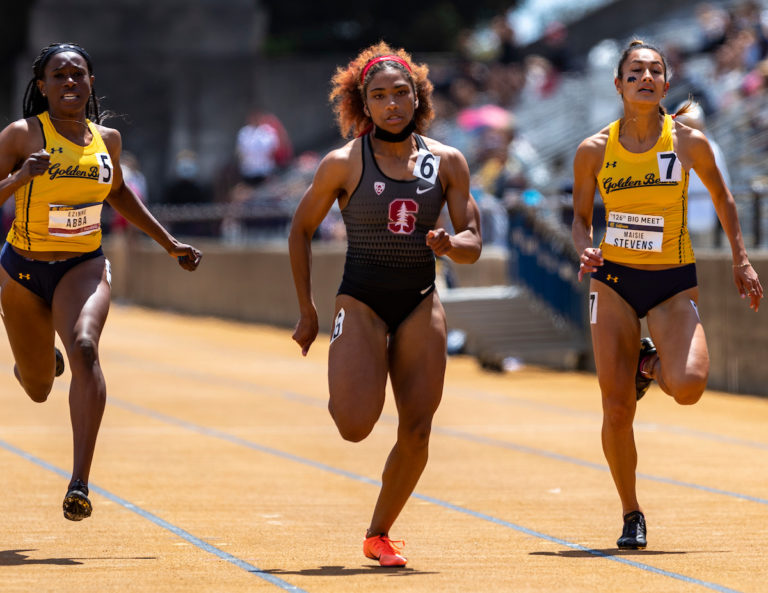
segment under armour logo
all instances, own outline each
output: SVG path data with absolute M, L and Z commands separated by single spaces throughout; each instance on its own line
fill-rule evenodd
M 611 280 L 613 283 L 617 283 L 619 281 L 619 277 L 615 276 L 614 276 L 609 273 L 607 276 L 606 280 L 610 282 Z
M 63 147 L 52 147 L 54 148 L 50 148 L 48 152 L 52 154 L 56 153 L 58 151 L 60 154 L 63 153 Z
M 25 274 L 20 272 L 18 273 L 19 279 L 23 279 L 30 280 L 30 275 L 29 273 Z
M 606 162 L 606 168 L 612 167 L 615 168 L 617 163 L 617 161 L 612 161 L 614 162 Z

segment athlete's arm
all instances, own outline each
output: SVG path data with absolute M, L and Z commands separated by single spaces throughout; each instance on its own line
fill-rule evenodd
M 594 202 L 597 180 L 596 173 L 599 169 L 605 149 L 605 138 L 599 134 L 586 139 L 579 145 L 574 158 L 574 180 L 572 192 L 574 216 L 572 226 L 572 236 L 575 248 L 579 254 L 580 262 L 578 277 L 579 281 L 585 276 L 597 270 L 599 266 L 603 265 L 602 249 L 593 247 L 593 229 L 592 222 Z
M 0 134 L 0 206 L 17 190 L 36 176 L 41 175 L 47 171 L 50 161 L 50 156 L 41 146 L 42 138 L 37 139 L 32 137 L 29 120 L 19 120 L 7 126 Z M 33 145 L 36 139 L 38 144 Z
M 202 255 L 198 250 L 191 246 L 178 241 L 158 222 L 136 195 L 124 181 L 119 159 L 121 154 L 122 143 L 120 134 L 117 130 L 100 126 L 99 131 L 110 155 L 113 168 L 112 188 L 106 199 L 112 207 L 131 223 L 152 238 L 172 256 L 178 258 L 179 265 L 190 271 L 196 269 L 200 262 Z
M 734 281 L 742 297 L 750 295 L 750 306 L 757 311 L 760 300 L 763 296 L 763 290 L 755 270 L 750 266 L 743 265 L 749 262 L 744 243 L 734 198 L 727 187 L 717 166 L 712 148 L 703 133 L 689 128 L 678 128 L 678 141 L 682 152 L 689 158 L 693 168 L 711 195 L 718 217 L 731 246 L 734 275 Z
M 300 315 L 293 337 L 302 349 L 302 353 L 305 357 L 319 330 L 317 311 L 312 297 L 311 276 L 311 241 L 316 230 L 329 211 L 335 201 L 345 190 L 345 185 L 349 175 L 349 145 L 345 147 L 331 152 L 320 163 L 311 184 L 302 198 L 294 214 L 289 235 L 289 253 L 293 277 L 299 305 Z
M 431 230 L 427 233 L 426 243 L 437 256 L 446 256 L 457 263 L 473 263 L 479 258 L 482 248 L 482 240 L 478 207 L 470 192 L 470 177 L 469 170 L 465 157 L 456 148 L 441 146 L 439 152 L 441 159 L 440 167 L 443 172 L 441 179 L 445 185 L 445 197 L 455 234 L 451 236 L 445 229 L 439 228 Z

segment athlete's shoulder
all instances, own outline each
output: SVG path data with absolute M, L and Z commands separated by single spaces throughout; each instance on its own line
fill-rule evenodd
M 323 179 L 321 180 L 335 183 L 342 184 L 353 171 L 358 171 L 362 166 L 361 153 L 362 155 L 362 139 L 356 138 L 339 147 L 328 152 L 321 160 L 315 173 L 315 180 Z
M 7 153 L 11 153 L 16 154 L 19 158 L 28 156 L 31 153 L 42 148 L 42 133 L 38 118 L 34 117 L 20 119 L 10 123 L 0 132 L 0 149 Z
M 463 157 L 462 153 L 457 148 L 443 143 L 435 139 L 425 136 L 420 136 L 425 143 L 429 151 L 437 155 L 448 158 Z
M 40 129 L 40 124 L 38 118 L 35 116 L 23 118 L 12 122 L 5 127 L 2 132 L 4 136 L 16 138 L 20 138 L 28 136 L 32 132 L 38 132 Z
M 577 169 L 598 170 L 605 154 L 609 136 L 610 124 L 596 133 L 584 139 L 577 148 L 574 158 L 574 167 Z
M 704 133 L 697 129 L 690 127 L 679 121 L 675 120 L 674 125 L 674 132 L 677 137 L 679 143 L 681 141 L 687 143 L 695 144 L 709 143 Z
M 319 166 L 325 168 L 341 168 L 349 166 L 350 164 L 359 159 L 362 152 L 362 138 L 356 138 L 339 147 L 331 150 L 321 159 Z
M 108 149 L 112 151 L 113 148 L 120 149 L 122 143 L 121 134 L 117 129 L 94 123 L 94 126 L 98 132 Z
M 580 151 L 590 153 L 595 152 L 601 154 L 603 153 L 607 145 L 610 133 L 610 129 L 611 125 L 608 125 L 596 133 L 584 139 L 579 145 L 577 151 Z

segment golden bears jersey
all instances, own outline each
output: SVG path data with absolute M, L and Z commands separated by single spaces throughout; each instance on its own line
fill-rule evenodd
M 670 115 L 665 115 L 662 132 L 654 147 L 645 153 L 633 153 L 624 148 L 619 141 L 619 119 L 610 125 L 603 164 L 597 180 L 606 211 L 606 233 L 600 245 L 605 259 L 619 263 L 654 264 L 687 264 L 695 261 L 687 226 L 687 198 L 688 172 L 684 170 L 674 150 L 672 133 L 674 122 Z
M 33 178 L 15 192 L 15 218 L 7 237 L 9 243 L 21 249 L 31 251 L 56 251 L 89 252 L 101 246 L 101 207 L 112 187 L 113 169 L 109 153 L 99 133 L 91 122 L 86 121 L 93 137 L 89 146 L 80 146 L 59 135 L 52 124 L 48 112 L 43 112 L 37 116 L 41 122 L 46 150 L 50 155 L 50 163 L 47 172 Z

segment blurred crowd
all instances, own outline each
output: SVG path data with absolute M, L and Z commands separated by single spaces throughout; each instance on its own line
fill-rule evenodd
M 485 244 L 506 244 L 506 208 L 517 202 L 540 208 L 543 214 L 567 223 L 572 157 L 578 142 L 618 116 L 620 107 L 612 83 L 617 60 L 628 39 L 605 39 L 583 56 L 570 49 L 568 26 L 553 20 L 537 43 L 524 47 L 518 43 L 510 14 L 500 14 L 483 27 L 461 33 L 453 56 L 430 63 L 436 118 L 428 134 L 463 151 L 472 171 L 472 192 L 482 209 Z M 661 47 L 671 68 L 671 87 L 665 105 L 671 112 L 691 96 L 700 106 L 697 124 L 721 146 L 736 194 L 759 182 L 768 187 L 768 22 L 768 0 L 736 0 L 732 2 L 701 2 L 697 7 L 655 24 L 649 32 L 637 31 L 645 40 Z M 276 116 L 255 110 L 233 140 L 232 159 L 210 187 L 198 181 L 194 152 L 178 154 L 175 179 L 170 179 L 164 195 L 152 203 L 209 203 L 237 205 L 232 216 L 211 224 L 180 223 L 184 232 L 222 236 L 234 240 L 264 232 L 264 223 L 285 229 L 291 213 L 306 188 L 325 148 L 295 156 L 286 130 Z M 319 239 L 342 239 L 344 234 L 339 212 L 332 212 L 318 231 Z M 238 217 L 245 207 L 278 213 L 261 224 Z M 582 105 L 588 102 L 595 104 L 590 111 Z

